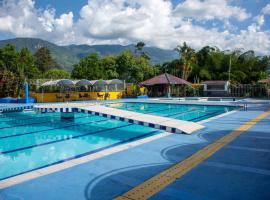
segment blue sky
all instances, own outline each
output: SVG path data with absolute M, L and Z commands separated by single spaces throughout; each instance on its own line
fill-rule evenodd
M 198 48 L 207 45 L 217 46 L 222 49 L 232 49 L 239 48 L 252 49 L 261 54 L 270 54 L 270 0 L 165 0 L 73 0 L 3 0 L 0 4 L 0 39 L 4 39 L 18 37 L 35 37 L 47 40 L 60 45 L 77 44 L 121 44 L 125 45 L 139 41 L 144 41 L 147 45 L 160 47 L 166 49 L 171 49 L 175 46 L 185 41 L 193 47 Z

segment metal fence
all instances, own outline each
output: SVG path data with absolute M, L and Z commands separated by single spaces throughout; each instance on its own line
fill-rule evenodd
M 251 97 L 266 98 L 270 98 L 270 86 L 269 86 L 262 84 L 258 84 L 254 85 L 250 84 L 239 84 L 237 85 L 230 85 L 228 91 L 221 92 L 223 93 L 217 92 L 207 93 L 203 91 L 203 87 L 199 87 L 195 88 L 192 90 L 187 90 L 186 96 L 202 96 L 229 97 Z
M 232 85 L 230 86 L 228 96 L 239 97 L 269 97 L 269 94 L 270 90 L 268 89 L 266 85 L 257 84 L 257 85 L 246 84 L 242 84 L 240 85 Z

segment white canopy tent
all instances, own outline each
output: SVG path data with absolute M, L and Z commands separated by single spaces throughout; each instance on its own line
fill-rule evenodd
M 110 91 L 114 91 L 123 90 L 124 88 L 124 82 L 118 79 L 113 79 L 111 80 L 106 80 L 106 82 L 108 86 L 108 90 Z
M 47 86 L 64 86 L 62 87 L 74 86 L 74 85 L 73 81 L 66 79 L 61 79 L 59 80 L 54 80 L 48 81 L 44 83 L 41 85 L 42 87 Z
M 75 86 L 80 86 L 78 87 L 83 86 L 92 86 L 92 85 L 91 81 L 84 79 L 80 79 L 82 80 L 77 80 L 73 81 L 73 82 Z

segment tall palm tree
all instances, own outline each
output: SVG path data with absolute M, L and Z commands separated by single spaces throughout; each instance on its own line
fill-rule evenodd
M 195 63 L 196 65 L 196 57 L 195 50 L 190 47 L 184 42 L 182 46 L 180 45 L 179 45 L 174 49 L 179 53 L 180 59 L 181 64 L 182 62 L 182 79 L 187 80 L 189 76 L 192 71 L 192 68 Z
M 141 56 L 148 60 L 150 60 L 150 58 L 148 54 L 144 51 L 143 50 L 144 46 L 145 48 L 145 43 L 141 41 L 139 42 L 135 45 L 135 53 L 137 56 L 137 53 Z

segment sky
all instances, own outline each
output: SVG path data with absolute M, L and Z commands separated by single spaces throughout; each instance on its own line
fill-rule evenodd
M 232 50 L 236 49 L 247 50 L 254 50 L 257 54 L 270 55 L 270 0 L 87 0 L 0 0 L 0 40 L 18 37 L 32 37 L 44 39 L 59 45 L 80 44 L 120 44 L 125 45 L 142 41 L 148 46 L 153 46 L 165 49 L 173 49 L 184 42 L 196 49 L 201 48 L 206 45 L 215 46 L 223 50 Z

